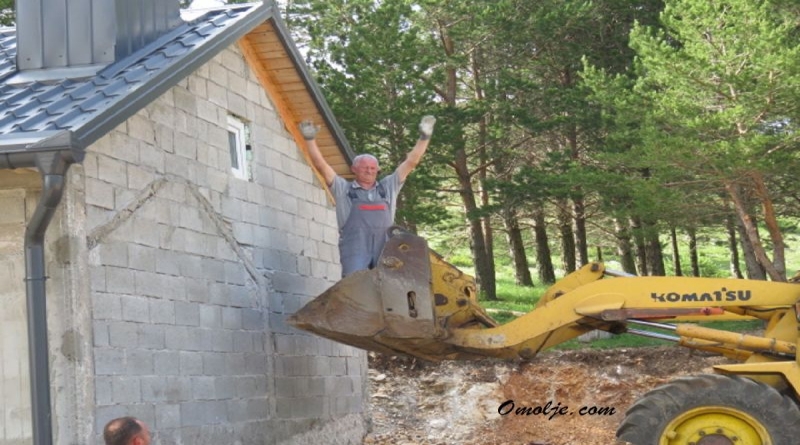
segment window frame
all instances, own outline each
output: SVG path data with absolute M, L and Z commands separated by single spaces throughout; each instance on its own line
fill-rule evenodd
M 231 164 L 231 171 L 234 177 L 244 180 L 249 180 L 247 152 L 247 144 L 246 123 L 241 119 L 232 115 L 228 115 L 227 120 L 227 132 L 234 134 L 235 147 L 231 147 L 229 137 L 229 154 L 233 161 L 233 150 L 235 153 L 238 167 Z

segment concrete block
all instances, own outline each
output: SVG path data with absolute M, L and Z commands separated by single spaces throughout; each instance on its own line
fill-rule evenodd
M 114 377 L 102 376 L 97 376 L 95 379 L 95 403 L 99 405 L 108 405 L 114 403 L 113 397 L 112 384 Z
M 156 145 L 161 145 L 158 137 L 160 128 L 171 129 L 175 127 L 175 106 L 166 102 L 161 100 L 158 100 L 148 105 L 147 109 L 149 112 L 149 117 L 154 123 L 156 138 Z M 173 98 L 176 96 L 173 92 Z
M 135 139 L 137 139 L 147 144 L 154 145 L 155 141 L 153 122 L 149 117 L 145 116 L 140 112 L 128 118 L 127 122 L 128 126 L 128 134 Z
M 149 303 L 150 317 L 151 322 L 155 324 L 169 324 L 167 325 L 175 324 L 175 307 L 173 301 L 157 299 L 150 299 Z
M 188 164 L 185 158 L 174 156 L 167 156 L 165 159 L 164 168 L 164 172 L 168 174 L 174 175 L 183 178 L 189 178 L 189 169 L 190 165 Z
M 241 398 L 258 397 L 266 396 L 267 386 L 267 380 L 260 376 L 244 376 L 236 379 L 235 381 L 237 397 Z
M 105 267 L 106 283 L 106 291 L 121 294 L 134 294 L 136 289 L 134 278 L 134 271 L 126 268 L 114 267 Z
M 247 400 L 239 399 L 234 400 L 227 400 L 227 407 L 229 418 L 231 422 L 245 422 L 249 420 L 251 416 L 248 410 L 249 409 L 249 405 Z
M 329 362 L 329 374 L 336 376 L 343 376 L 348 374 L 347 369 L 347 361 L 345 357 L 330 357 Z
M 227 109 L 233 114 L 239 116 L 247 116 L 251 113 L 248 112 L 248 103 L 246 99 L 242 96 L 233 91 L 229 90 L 225 93 L 227 93 Z
M 153 351 L 141 349 L 128 349 L 126 352 L 127 373 L 133 375 L 152 375 L 154 372 L 154 362 Z
M 157 375 L 168 376 L 181 374 L 180 367 L 180 356 L 181 352 L 177 351 L 162 350 L 153 352 L 154 366 L 154 373 Z
M 197 303 L 177 301 L 179 302 L 175 302 L 175 325 L 196 326 L 200 325 L 199 305 Z
M 135 292 L 132 291 L 128 293 L 144 296 L 158 297 L 161 298 L 166 295 L 167 289 L 164 288 L 165 280 L 163 279 L 164 275 L 150 272 L 140 271 L 130 271 L 134 278 L 135 288 Z M 109 279 L 111 278 L 109 274 Z
M 165 331 L 167 349 L 186 351 L 199 351 L 201 342 L 199 336 L 195 329 L 191 329 L 185 326 L 166 326 Z
M 115 186 L 114 188 L 115 210 L 120 211 L 127 207 L 131 203 L 136 199 L 136 192 L 125 187 Z
M 202 258 L 202 264 L 203 274 L 207 280 L 221 283 L 225 281 L 225 266 L 223 262 L 215 259 L 207 258 Z
M 142 143 L 139 148 L 140 165 L 147 167 L 149 167 L 159 173 L 165 173 L 165 159 L 166 161 L 165 152 L 160 147 L 156 147 L 150 144 Z
M 215 331 L 207 330 L 202 333 L 203 344 L 208 348 L 206 349 L 217 352 L 229 352 L 233 350 L 233 339 L 232 332 L 224 330 L 220 331 Z
M 245 308 L 241 310 L 242 324 L 242 329 L 249 330 L 262 330 L 264 327 L 264 321 L 262 312 L 258 310 L 250 309 Z
M 128 180 L 127 187 L 133 190 L 142 190 L 154 180 L 155 180 L 155 175 L 150 171 L 133 164 L 127 164 L 127 176 Z
M 159 224 L 154 221 L 141 218 L 135 218 L 135 220 L 131 222 L 133 230 L 133 241 L 144 246 L 159 247 Z
M 237 329 L 237 330 L 242 328 L 242 314 L 241 309 L 232 307 L 222 307 L 222 322 L 223 328 L 228 329 Z
M 149 301 L 147 298 L 135 296 L 121 296 L 122 310 L 122 320 L 144 323 L 150 322 Z
M 224 262 L 225 275 L 224 280 L 227 283 L 237 285 L 246 285 L 246 279 L 249 275 L 241 262 Z
M 141 142 L 124 132 L 120 131 L 114 131 L 110 133 L 110 142 L 105 146 L 108 150 L 103 152 L 103 153 L 120 160 L 133 164 L 139 164 L 140 160 L 140 146 Z
M 134 348 L 138 346 L 138 324 L 125 321 L 114 321 L 108 323 L 109 341 L 110 346 L 122 348 Z
M 253 339 L 251 333 L 238 331 L 232 333 L 233 341 L 233 352 L 255 352 L 254 346 Z
M 214 380 L 215 387 L 214 387 L 216 398 L 222 400 L 230 400 L 236 398 L 236 381 L 238 377 L 223 376 L 221 377 L 216 377 Z
M 151 247 L 132 243 L 126 243 L 128 256 L 127 262 L 129 267 L 137 270 L 153 272 L 155 265 L 155 249 Z
M 125 358 L 124 351 L 118 349 L 102 348 L 95 348 L 94 354 L 95 370 L 95 375 L 121 375 L 126 373 Z
M 205 81 L 199 78 L 191 77 L 189 83 L 190 89 L 179 87 L 175 87 L 172 89 L 175 101 L 175 107 L 180 110 L 190 115 L 196 114 L 197 110 L 198 100 L 194 92 L 189 89 L 197 90 L 198 85 L 204 87 Z M 191 80 L 192 78 L 195 79 L 193 83 Z
M 180 427 L 181 424 L 180 419 L 180 406 L 177 404 L 166 404 L 160 403 L 155 405 L 155 412 L 156 422 L 154 425 L 154 430 L 161 432 L 168 429 Z
M 226 356 L 225 367 L 226 365 L 225 372 L 228 375 L 243 375 L 247 374 L 247 367 L 246 354 L 242 353 L 227 353 Z
M 204 280 L 187 279 L 186 290 L 186 297 L 188 301 L 200 303 L 207 303 L 211 301 L 211 295 L 213 291 L 213 287 L 208 281 Z
M 242 221 L 242 201 L 238 199 L 224 198 L 222 202 L 222 212 L 224 217 L 233 221 Z
M 166 390 L 167 392 L 166 382 L 166 378 L 162 376 L 145 376 L 140 378 L 141 398 L 143 402 L 162 402 L 167 400 Z
M 213 104 L 223 109 L 229 109 L 228 104 L 228 100 L 227 91 L 225 87 L 216 82 L 219 81 L 224 81 L 224 76 L 219 78 L 213 78 L 209 81 L 207 83 L 208 100 Z M 214 69 L 212 66 L 212 73 Z
M 180 226 L 197 232 L 204 232 L 204 226 L 205 216 L 201 214 L 200 210 L 196 207 L 184 206 L 180 206 Z
M 202 353 L 181 351 L 179 354 L 180 370 L 180 374 L 186 376 L 194 376 L 203 374 L 203 357 Z
M 114 190 L 112 185 L 106 182 L 96 179 L 90 178 L 86 178 L 85 182 L 86 186 L 86 203 L 106 209 L 114 209 Z
M 219 122 L 218 116 L 217 114 L 218 106 L 209 100 L 200 100 L 198 99 L 196 104 L 197 108 L 197 112 L 196 116 L 200 119 L 211 123 L 218 124 Z M 212 82 L 208 82 L 206 85 L 206 89 L 208 90 L 208 85 L 212 84 Z M 195 134 L 185 131 L 189 129 L 180 129 L 190 134 Z
M 244 358 L 246 369 L 246 373 L 251 374 L 263 375 L 268 373 L 267 359 L 265 354 L 258 353 L 245 353 Z
M 200 376 L 192 377 L 192 396 L 194 400 L 214 400 L 218 399 L 215 393 L 215 383 L 216 377 Z
M 138 344 L 141 348 L 153 350 L 162 350 L 166 347 L 165 334 L 165 328 L 162 326 L 150 324 L 140 324 L 138 334 Z
M 155 271 L 162 274 L 177 276 L 181 275 L 181 266 L 184 256 L 174 251 L 162 249 L 154 250 L 154 259 Z
M 222 310 L 219 306 L 205 305 L 200 305 L 199 310 L 200 322 L 200 326 L 204 328 L 217 329 L 222 327 Z
M 187 79 L 188 81 L 188 92 L 187 96 L 193 99 L 196 97 L 200 98 L 207 99 L 207 80 L 197 76 L 191 76 Z M 190 110 L 184 110 L 193 114 L 194 109 Z M 195 106 L 195 101 L 193 101 L 191 105 Z M 177 103 L 176 99 L 176 106 L 180 107 Z
M 111 320 L 122 320 L 122 303 L 119 295 L 113 294 L 109 294 L 102 292 L 92 292 L 93 312 L 93 317 L 100 320 L 104 319 Z
M 209 352 L 202 354 L 203 370 L 203 374 L 209 376 L 218 376 L 225 375 L 227 365 L 226 361 L 229 354 Z
M 180 406 L 181 420 L 182 426 L 195 426 L 214 425 L 223 423 L 227 421 L 227 410 L 226 403 L 222 401 L 192 401 L 181 403 Z
M 311 419 L 323 417 L 325 411 L 326 401 L 324 397 L 319 396 L 315 397 L 303 397 L 292 399 L 285 401 L 290 405 L 292 412 L 292 416 L 296 418 L 309 418 Z
M 167 376 L 166 379 L 167 391 L 166 389 L 167 402 L 174 403 L 191 400 L 192 396 L 191 389 L 191 379 L 186 377 L 178 376 L 179 377 Z
M 179 272 L 178 274 L 187 278 L 196 279 L 206 278 L 203 272 L 202 261 L 201 257 L 193 255 L 182 255 L 179 262 L 178 260 Z
M 107 156 L 98 156 L 98 176 L 100 180 L 123 187 L 128 187 L 127 163 Z
M 110 346 L 110 341 L 108 329 L 108 322 L 104 321 L 95 321 L 93 324 L 93 330 L 92 334 L 93 338 L 93 346 L 98 347 Z M 7 332 L 4 332 L 4 336 L 8 336 Z

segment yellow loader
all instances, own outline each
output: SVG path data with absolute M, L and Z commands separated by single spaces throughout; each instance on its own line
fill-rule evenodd
M 601 263 L 590 263 L 550 287 L 531 312 L 500 326 L 478 305 L 475 281 L 428 248 L 424 239 L 394 227 L 376 268 L 350 274 L 289 318 L 294 326 L 348 345 L 392 355 L 407 355 L 429 360 L 465 360 L 492 357 L 503 359 L 531 359 L 542 351 L 593 330 L 649 336 L 673 341 L 685 347 L 721 354 L 739 363 L 714 366 L 715 374 L 679 378 L 646 394 L 629 408 L 616 434 L 621 441 L 639 445 L 800 445 L 800 374 L 796 353 L 800 330 L 800 287 L 796 284 L 750 280 L 680 277 L 639 277 L 606 270 Z M 763 335 L 748 335 L 698 326 L 692 322 L 733 318 L 764 320 Z

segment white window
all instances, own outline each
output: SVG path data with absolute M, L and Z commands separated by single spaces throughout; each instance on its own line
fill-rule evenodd
M 249 129 L 246 123 L 237 117 L 228 115 L 228 136 L 231 166 L 231 171 L 235 177 L 246 180 L 253 180 L 251 165 L 252 157 L 251 145 L 249 143 Z

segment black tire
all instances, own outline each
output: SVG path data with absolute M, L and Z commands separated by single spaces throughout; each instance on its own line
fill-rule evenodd
M 750 437 L 746 443 L 769 445 L 796 444 L 800 435 L 800 410 L 790 397 L 780 394 L 774 387 L 739 376 L 701 375 L 681 378 L 653 390 L 641 398 L 627 410 L 625 418 L 617 430 L 617 436 L 620 441 L 636 445 L 666 445 L 696 443 L 742 443 L 742 437 Z

